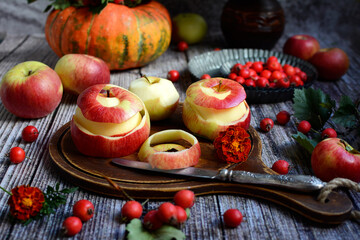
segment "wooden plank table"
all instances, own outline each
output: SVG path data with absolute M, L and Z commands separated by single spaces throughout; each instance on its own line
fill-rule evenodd
M 187 239 L 354 239 L 360 239 L 359 223 L 348 220 L 338 225 L 330 225 L 315 223 L 286 208 L 265 200 L 239 195 L 211 195 L 198 196 L 194 206 L 191 210 L 191 217 L 181 229 L 185 234 Z M 64 94 L 61 104 L 52 114 L 40 119 L 29 120 L 17 118 L 0 105 L 0 185 L 9 190 L 19 185 L 26 184 L 45 190 L 46 186 L 60 183 L 60 188 L 71 187 L 77 184 L 61 177 L 50 157 L 48 145 L 54 133 L 71 119 L 76 107 L 76 96 Z M 41 220 L 35 221 L 26 226 L 14 223 L 9 216 L 9 208 L 6 204 L 8 197 L 5 193 L 0 193 L 0 239 L 48 239 L 61 238 L 60 228 L 64 219 L 72 214 L 72 206 L 77 200 L 88 199 L 94 203 L 96 211 L 93 219 L 83 225 L 83 230 L 75 237 L 79 239 L 123 239 L 125 232 L 125 225 L 120 223 L 120 210 L 125 200 L 105 196 L 81 189 L 67 197 L 67 203 L 59 208 L 56 213 Z M 301 20 L 293 16 L 288 16 L 285 32 L 273 50 L 280 51 L 286 39 L 292 35 L 305 32 L 318 38 L 322 47 L 337 46 L 346 51 L 350 58 L 351 65 L 346 75 L 336 82 L 316 82 L 313 87 L 321 89 L 338 101 L 342 95 L 348 95 L 354 100 L 359 98 L 360 92 L 358 88 L 360 63 L 359 28 L 357 23 L 359 6 L 353 1 L 351 6 L 343 7 L 344 15 L 343 22 L 336 22 L 335 26 L 344 26 L 339 31 L 328 31 L 334 29 L 318 19 L 329 13 L 329 8 L 323 7 L 324 13 Z M 111 83 L 128 88 L 131 81 L 143 75 L 165 77 L 169 70 L 176 69 L 181 73 L 181 79 L 175 85 L 181 96 L 179 101 L 184 101 L 186 89 L 192 82 L 187 66 L 188 61 L 197 55 L 212 50 L 216 47 L 227 48 L 226 43 L 219 32 L 212 32 L 203 44 L 191 46 L 186 53 L 177 52 L 173 45 L 157 60 L 144 67 L 125 71 L 116 71 L 111 73 Z M 290 174 L 312 174 L 310 163 L 310 155 L 295 142 L 291 136 L 295 132 L 296 126 L 293 118 L 285 127 L 276 125 L 270 133 L 259 132 L 263 147 L 262 158 L 265 164 L 271 166 L 277 159 L 286 159 L 292 164 Z M 40 61 L 54 68 L 58 58 L 48 46 L 42 34 L 23 35 L 17 34 L 7 34 L 0 46 L 0 78 L 11 68 L 22 61 L 33 60 Z M 250 104 L 252 116 L 251 125 L 257 128 L 261 119 L 265 117 L 275 118 L 277 111 L 286 110 L 293 114 L 292 101 L 272 104 Z M 237 208 L 244 214 L 244 221 L 239 227 L 232 229 L 224 227 L 222 215 L 228 208 Z M 11 164 L 6 155 L 13 146 L 22 146 L 29 158 L 19 165 Z M 21 141 L 21 130 L 28 125 L 35 125 L 40 131 L 39 138 L 32 144 Z M 360 194 L 345 190 L 342 192 L 351 199 L 355 209 L 360 209 Z M 145 211 L 159 206 L 165 200 L 152 200 L 145 204 Z M 356 149 L 360 148 L 360 135 L 346 137 Z M 319 21 L 316 26 L 309 26 L 315 19 Z M 291 9 L 291 2 L 286 6 Z

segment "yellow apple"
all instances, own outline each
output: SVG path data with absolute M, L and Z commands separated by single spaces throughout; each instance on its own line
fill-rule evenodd
M 142 145 L 140 149 L 138 154 L 138 158 L 142 161 L 149 162 L 150 165 L 155 168 L 166 169 L 174 169 L 183 168 L 196 165 L 198 163 L 201 153 L 200 145 L 196 137 L 187 132 L 182 130 L 178 130 L 170 129 L 171 130 L 166 130 L 155 133 L 148 138 Z M 178 140 L 184 140 L 191 144 L 191 147 L 187 148 L 179 144 L 173 143 L 173 142 Z
M 142 99 L 149 113 L 151 120 L 162 120 L 167 118 L 176 110 L 179 100 L 179 94 L 171 81 L 156 77 L 146 76 L 135 80 L 130 83 L 129 91 L 135 93 L 138 97 Z
M 88 88 L 79 95 L 77 102 L 77 108 L 71 122 L 71 135 L 76 147 L 82 154 L 97 157 L 119 157 L 131 154 L 138 150 L 144 141 L 149 137 L 150 131 L 150 119 L 145 106 L 141 99 L 134 94 L 125 89 L 115 85 L 107 84 L 97 84 Z
M 198 81 L 190 85 L 186 92 L 186 97 L 183 106 L 183 111 L 182 115 L 184 123 L 189 130 L 195 134 L 211 140 L 214 140 L 218 135 L 220 131 L 224 131 L 229 125 L 236 125 L 248 129 L 250 124 L 251 116 L 250 109 L 246 101 L 246 94 L 244 88 L 238 83 L 232 80 L 221 78 L 212 78 Z

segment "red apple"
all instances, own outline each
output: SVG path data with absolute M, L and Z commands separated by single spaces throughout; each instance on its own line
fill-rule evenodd
M 46 116 L 55 110 L 55 109 L 59 104 L 61 100 L 63 92 L 63 87 L 60 79 L 54 70 L 41 62 L 33 61 L 27 61 L 17 65 L 8 71 L 3 78 L 0 85 L 0 92 L 2 103 L 7 110 L 17 116 L 23 118 L 38 118 Z
M 324 181 L 329 181 L 333 179 L 338 177 L 343 178 L 347 178 L 356 182 L 360 182 L 360 152 L 354 149 L 347 143 L 343 140 L 338 138 L 327 138 L 316 145 L 312 153 L 311 160 L 312 169 L 317 177 Z
M 196 137 L 187 132 L 180 130 L 165 130 L 153 134 L 144 142 L 139 151 L 138 156 L 141 161 L 149 162 L 152 167 L 163 169 L 174 169 L 183 168 L 196 165 L 198 163 L 201 153 L 200 145 Z M 186 148 L 181 145 L 173 143 L 173 141 L 184 140 L 191 144 L 191 148 Z
M 298 35 L 295 35 L 287 39 L 285 43 L 283 48 L 283 52 L 286 54 L 292 55 L 299 58 L 306 60 L 310 59 L 320 48 L 319 42 L 313 37 L 308 35 L 302 34 Z
M 67 54 L 60 58 L 56 65 L 54 69 L 61 79 L 64 89 L 75 94 L 80 94 L 84 90 L 92 85 L 104 83 L 106 84 L 110 82 L 110 71 L 106 63 L 102 59 L 92 56 L 84 54 Z
M 77 149 L 84 155 L 96 157 L 119 157 L 131 154 L 138 150 L 145 140 L 149 137 L 150 129 L 150 119 L 144 104 L 140 98 L 127 90 L 115 85 L 107 84 L 98 84 L 90 87 L 83 91 L 79 96 L 77 102 L 78 106 L 71 122 L 71 135 Z
M 338 79 L 346 73 L 349 67 L 349 59 L 346 53 L 342 50 L 338 48 L 324 48 L 326 49 L 321 49 L 308 61 L 315 66 L 318 72 L 321 79 L 330 81 Z
M 244 88 L 238 83 L 229 79 L 221 78 L 212 78 L 198 81 L 189 86 L 186 92 L 186 96 L 183 107 L 183 113 L 182 115 L 184 123 L 188 129 L 197 135 L 213 140 L 217 137 L 220 131 L 225 131 L 229 125 L 236 125 L 248 129 L 251 117 L 250 109 L 245 99 L 246 95 Z

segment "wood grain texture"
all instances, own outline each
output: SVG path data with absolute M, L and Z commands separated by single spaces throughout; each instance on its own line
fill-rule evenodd
M 182 228 L 188 239 L 350 239 L 360 239 L 359 225 L 352 221 L 346 221 L 339 225 L 331 226 L 310 222 L 305 218 L 279 205 L 253 197 L 220 194 L 216 195 L 199 196 L 191 212 L 191 217 Z M 0 105 L 0 185 L 9 189 L 21 184 L 28 184 L 44 190 L 48 184 L 53 185 L 59 182 L 61 187 L 73 187 L 72 183 L 63 178 L 52 165 L 48 150 L 48 145 L 52 135 L 62 126 L 70 120 L 75 110 L 77 97 L 65 94 L 59 107 L 50 115 L 42 119 L 28 120 L 17 118 Z M 354 101 L 360 94 L 358 89 L 360 62 L 360 47 L 358 43 L 360 36 L 358 24 L 360 20 L 360 3 L 356 0 L 333 1 L 319 0 L 289 1 L 280 1 L 285 10 L 286 25 L 284 34 L 273 49 L 280 51 L 287 38 L 297 33 L 307 33 L 318 38 L 322 47 L 336 46 L 342 48 L 349 56 L 351 64 L 347 74 L 335 83 L 325 82 L 315 82 L 314 87 L 322 90 L 338 100 L 341 95 L 349 95 Z M 78 200 L 85 198 L 94 202 L 96 210 L 95 217 L 84 225 L 81 232 L 75 239 L 123 239 L 126 225 L 120 224 L 120 210 L 125 201 L 117 198 L 106 197 L 82 189 L 69 196 L 65 205 L 61 206 L 55 214 L 25 226 L 13 223 L 9 217 L 9 209 L 6 203 L 8 195 L 0 194 L 0 239 L 49 239 L 61 238 L 60 228 L 63 220 L 72 214 L 72 205 Z M 0 0 L 0 31 L 7 31 L 6 39 L 0 44 L 0 79 L 12 67 L 18 63 L 28 60 L 39 60 L 53 68 L 58 58 L 47 45 L 42 32 L 45 17 L 42 12 L 48 1 L 39 1 L 38 5 L 27 5 L 25 0 Z M 178 69 L 181 73 L 181 80 L 174 84 L 181 94 L 181 102 L 185 97 L 185 91 L 192 81 L 186 65 L 192 57 L 218 47 L 223 48 L 228 47 L 219 29 L 219 11 L 225 1 L 211 1 L 206 8 L 202 0 L 193 0 L 173 1 L 163 1 L 174 7 L 170 12 L 175 13 L 185 10 L 195 10 L 205 15 L 211 24 L 208 36 L 202 44 L 191 46 L 186 53 L 177 52 L 172 44 L 167 52 L 154 62 L 140 69 L 112 72 L 111 82 L 127 88 L 132 80 L 144 74 L 165 77 L 169 69 Z M 291 174 L 311 174 L 310 157 L 291 137 L 295 130 L 296 123 L 293 118 L 286 126 L 275 125 L 272 132 L 259 134 L 263 145 L 262 159 L 268 167 L 278 159 L 286 159 L 292 164 Z M 250 105 L 252 116 L 251 125 L 257 128 L 260 120 L 265 117 L 275 118 L 276 113 L 283 109 L 293 113 L 291 100 L 283 103 Z M 244 214 L 244 221 L 238 228 L 232 229 L 224 227 L 222 215 L 228 208 L 238 208 Z M 30 158 L 19 165 L 10 164 L 6 155 L 13 146 L 23 147 Z M 35 125 L 41 133 L 36 142 L 29 144 L 21 140 L 21 130 L 28 124 Z M 360 209 L 360 193 L 341 191 L 350 197 L 355 209 Z M 352 143 L 355 148 L 360 149 L 359 135 L 353 134 L 346 135 L 346 140 Z M 145 204 L 145 210 L 154 209 L 161 204 L 163 200 L 152 200 Z

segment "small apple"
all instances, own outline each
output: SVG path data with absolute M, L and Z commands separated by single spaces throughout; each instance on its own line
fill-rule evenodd
M 130 91 L 137 95 L 143 101 L 150 116 L 150 120 L 162 120 L 167 118 L 176 110 L 179 100 L 179 94 L 171 81 L 157 77 L 145 76 L 135 80 L 130 83 L 129 91 Z
M 197 135 L 213 140 L 218 136 L 219 132 L 224 131 L 231 125 L 241 126 L 245 129 L 249 128 L 251 116 L 250 109 L 245 99 L 246 97 L 246 93 L 243 87 L 238 83 L 229 79 L 221 78 L 213 78 L 197 81 L 189 86 L 186 92 L 186 97 L 183 106 L 183 111 L 182 115 L 183 121 L 187 128 L 192 132 Z
M 324 181 L 329 181 L 333 179 L 338 177 L 342 178 L 346 178 L 356 182 L 360 182 L 360 152 L 352 148 L 348 143 L 341 139 L 337 138 L 327 138 L 316 145 L 312 153 L 311 160 L 311 164 L 315 175 Z
M 172 130 L 166 130 L 155 133 L 148 138 L 143 144 L 140 149 L 138 155 L 139 160 L 147 162 L 153 167 L 163 169 L 174 169 L 183 168 L 196 165 L 198 163 L 201 153 L 200 145 L 196 137 L 185 131 L 181 130 Z M 184 140 L 192 145 L 188 148 L 187 148 L 179 144 L 173 143 L 173 141 Z
M 149 137 L 150 131 L 150 119 L 148 113 L 144 104 L 139 97 L 125 89 L 115 85 L 107 84 L 98 84 L 90 87 L 83 91 L 78 97 L 76 110 L 71 122 L 71 135 L 77 149 L 84 155 L 96 157 L 119 157 L 129 155 L 137 151 L 145 140 Z
M 201 15 L 194 13 L 181 13 L 172 18 L 172 24 L 173 28 L 172 35 L 172 40 L 176 42 L 184 41 L 188 44 L 194 44 L 200 42 L 205 36 L 207 32 L 207 24 L 205 20 Z
M 298 35 L 295 35 L 287 39 L 285 43 L 283 48 L 283 52 L 286 54 L 292 55 L 299 58 L 306 60 L 310 59 L 320 48 L 320 45 L 318 41 L 313 37 L 308 35 L 302 34 Z
M 346 73 L 349 67 L 349 59 L 346 53 L 342 50 L 338 48 L 324 48 L 326 49 L 321 49 L 308 61 L 314 65 L 318 72 L 321 79 L 331 81 L 338 79 Z
M 46 116 L 55 110 L 55 109 L 60 103 L 63 93 L 63 87 L 60 79 L 54 70 L 41 62 L 33 61 L 27 61 L 17 65 L 8 71 L 3 78 L 0 85 L 0 92 L 2 103 L 7 110 L 17 116 L 23 118 L 40 118 Z
M 92 56 L 84 54 L 67 54 L 60 58 L 56 65 L 54 69 L 59 76 L 63 84 L 64 90 L 71 92 L 75 94 L 79 94 L 88 87 L 97 84 L 105 83 L 106 84 L 110 82 L 110 71 L 106 63 L 102 59 Z

